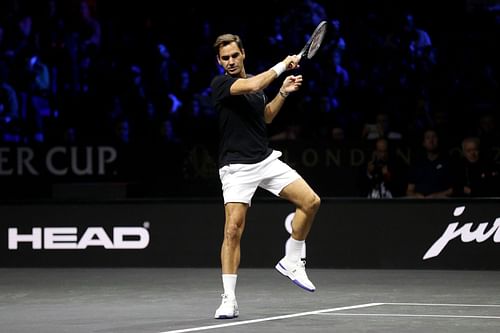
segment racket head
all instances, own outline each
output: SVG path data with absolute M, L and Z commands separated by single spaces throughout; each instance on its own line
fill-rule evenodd
M 302 57 L 306 57 L 307 59 L 311 59 L 315 55 L 319 49 L 325 36 L 327 28 L 327 20 L 320 22 L 313 32 L 307 43 L 301 51 L 299 55 Z

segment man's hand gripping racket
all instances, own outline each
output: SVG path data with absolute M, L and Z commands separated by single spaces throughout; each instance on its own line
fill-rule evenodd
M 322 43 L 326 33 L 327 21 L 321 21 L 315 29 L 305 45 L 298 55 L 288 56 L 285 60 L 285 69 L 291 70 L 299 67 L 299 63 L 303 57 L 310 59 L 316 54 L 320 47 Z M 290 92 L 297 91 L 302 84 L 302 75 L 294 76 L 293 75 L 286 78 L 280 90 L 281 96 L 286 97 Z M 277 73 L 280 73 L 285 70 L 283 68 L 281 71 L 277 70 Z

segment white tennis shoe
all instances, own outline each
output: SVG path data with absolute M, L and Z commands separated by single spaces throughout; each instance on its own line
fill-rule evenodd
M 236 298 L 231 298 L 226 294 L 222 294 L 222 302 L 218 309 L 216 311 L 214 317 L 216 319 L 230 319 L 238 317 L 239 315 L 238 304 L 237 306 Z
M 309 279 L 305 270 L 305 260 L 300 260 L 296 262 L 290 262 L 284 256 L 278 263 L 275 267 L 280 273 L 289 278 L 298 286 L 310 292 L 314 292 L 316 288 L 313 283 Z

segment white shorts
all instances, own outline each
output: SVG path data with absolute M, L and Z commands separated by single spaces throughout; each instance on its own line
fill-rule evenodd
M 296 180 L 301 176 L 293 169 L 278 158 L 283 154 L 279 151 L 273 151 L 266 159 L 258 163 L 252 164 L 229 164 L 219 169 L 219 174 L 222 184 L 222 188 L 224 200 L 224 204 L 231 202 L 239 202 L 251 205 L 251 200 L 258 186 L 278 196 L 284 187 Z

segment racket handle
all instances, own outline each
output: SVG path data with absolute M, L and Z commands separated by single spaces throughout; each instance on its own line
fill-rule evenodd
M 300 62 L 301 59 L 303 55 L 303 52 L 302 52 L 298 54 L 299 60 L 298 59 L 297 65 L 299 61 Z M 293 66 L 292 63 L 290 63 L 288 67 L 290 70 Z

